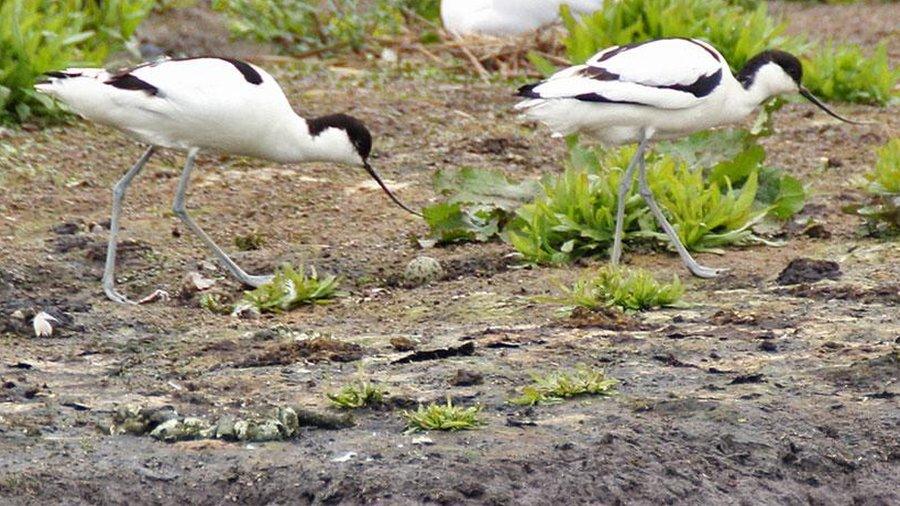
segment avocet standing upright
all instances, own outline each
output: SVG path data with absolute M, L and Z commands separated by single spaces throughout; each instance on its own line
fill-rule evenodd
M 564 69 L 542 82 L 521 87 L 518 96 L 527 98 L 516 106 L 528 117 L 546 123 L 557 137 L 579 132 L 595 137 L 608 146 L 638 142 L 638 149 L 626 170 L 618 191 L 616 230 L 611 260 L 616 265 L 621 255 L 625 197 L 637 166 L 640 193 L 690 271 L 699 277 L 715 277 L 721 270 L 699 265 L 686 249 L 654 199 L 646 178 L 644 155 L 651 140 L 677 138 L 694 132 L 741 121 L 768 98 L 781 94 L 798 92 L 830 115 L 844 122 L 855 123 L 834 113 L 801 85 L 802 63 L 792 54 L 776 50 L 765 51 L 753 57 L 735 77 L 720 53 L 706 42 L 694 39 L 661 39 L 602 50 L 585 63 Z
M 475 35 L 507 36 L 530 32 L 553 23 L 559 19 L 559 9 L 561 5 L 568 5 L 574 13 L 587 13 L 602 8 L 602 0 L 441 0 L 441 16 L 444 27 L 450 32 L 458 36 Z
M 185 207 L 185 196 L 195 159 L 202 149 L 266 159 L 281 163 L 321 161 L 364 167 L 394 202 L 413 214 L 417 214 L 399 201 L 383 182 L 368 160 L 372 146 L 371 133 L 359 120 L 341 113 L 306 120 L 295 113 L 276 80 L 259 67 L 233 59 L 202 57 L 151 62 L 115 74 L 96 68 L 72 69 L 49 73 L 47 81 L 37 84 L 36 89 L 61 101 L 77 113 L 93 121 L 119 129 L 150 146 L 114 187 L 109 239 L 102 283 L 106 295 L 115 302 L 130 303 L 129 299 L 116 291 L 114 284 L 117 236 L 123 198 L 130 184 L 158 148 L 170 148 L 187 152 L 187 159 L 177 189 L 173 207 L 175 213 L 193 233 L 201 239 L 232 275 L 247 285 L 256 287 L 268 281 L 272 276 L 251 276 L 239 267 L 189 216 Z

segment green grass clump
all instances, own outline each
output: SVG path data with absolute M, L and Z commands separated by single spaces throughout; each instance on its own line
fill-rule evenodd
M 894 235 L 900 233 L 900 138 L 893 138 L 884 146 L 878 150 L 878 159 L 873 170 L 865 176 L 868 182 L 866 189 L 871 197 L 871 204 L 864 206 L 852 206 L 848 209 L 867 218 L 869 232 L 873 235 Z
M 199 302 L 200 307 L 215 314 L 223 315 L 227 315 L 231 314 L 234 308 L 234 305 L 223 301 L 221 296 L 219 294 L 211 293 L 205 293 L 200 295 Z
M 609 265 L 601 268 L 589 276 L 580 279 L 570 288 L 564 288 L 564 295 L 557 300 L 570 306 L 594 309 L 611 306 L 616 306 L 626 310 L 633 310 L 637 311 L 675 305 L 681 300 L 685 290 L 677 275 L 673 275 L 672 283 L 659 283 L 648 270 L 640 269 L 631 269 Z
M 889 60 L 886 41 L 882 41 L 868 57 L 858 45 L 836 45 L 830 41 L 817 49 L 808 57 L 804 58 L 804 85 L 819 97 L 858 103 L 877 105 L 886 105 L 891 101 L 894 88 L 900 74 L 900 70 L 892 69 Z
M 407 433 L 422 431 L 432 431 L 436 430 L 449 431 L 472 430 L 485 424 L 478 416 L 481 410 L 481 406 L 476 406 L 464 408 L 453 405 L 449 397 L 446 404 L 437 404 L 433 403 L 426 406 L 420 405 L 416 411 L 404 411 L 403 415 L 407 422 Z
M 333 405 L 342 409 L 357 409 L 382 404 L 387 391 L 374 384 L 366 382 L 359 382 L 344 386 L 339 392 L 325 394 Z
M 370 2 L 362 0 L 212 0 L 212 9 L 225 13 L 230 19 L 232 32 L 237 36 L 277 44 L 288 53 L 317 52 L 327 53 L 349 48 L 358 51 L 368 44 L 376 44 L 379 39 L 393 36 L 405 32 L 412 18 L 416 20 L 436 20 L 439 15 L 439 0 L 375 0 Z
M 311 268 L 308 276 L 304 268 L 296 270 L 289 265 L 285 265 L 277 270 L 272 280 L 252 291 L 246 291 L 241 304 L 251 306 L 262 312 L 281 312 L 290 310 L 302 305 L 327 303 L 342 294 L 338 290 L 339 280 L 334 276 L 319 277 L 315 269 Z
M 265 236 L 257 231 L 253 231 L 245 235 L 235 237 L 234 242 L 235 246 L 241 251 L 252 251 L 259 250 L 266 242 Z
M 615 387 L 618 381 L 614 379 L 606 377 L 603 371 L 581 367 L 574 372 L 556 373 L 534 377 L 534 384 L 523 388 L 521 396 L 510 400 L 512 404 L 524 406 L 534 406 L 540 404 L 556 403 L 572 397 L 591 395 L 609 396 L 615 394 Z
M 530 262 L 544 264 L 558 264 L 568 262 L 580 257 L 602 253 L 612 244 L 615 228 L 615 219 L 618 185 L 628 162 L 628 149 L 607 153 L 573 146 L 564 173 L 556 178 L 550 177 L 543 182 L 543 195 L 517 210 L 517 219 L 512 222 L 507 230 L 507 240 Z M 626 200 L 625 227 L 626 235 L 636 230 L 638 219 L 647 212 L 639 195 L 633 190 Z
M 865 176 L 870 182 L 868 189 L 872 194 L 887 194 L 900 195 L 900 138 L 893 138 L 878 150 L 878 158 L 874 170 Z
M 619 181 L 635 151 L 633 146 L 609 151 L 593 150 L 572 146 L 566 171 L 559 177 L 545 179 L 543 186 L 543 195 L 519 209 L 506 234 L 508 240 L 528 262 L 543 264 L 560 264 L 581 257 L 605 253 L 614 240 L 616 205 Z M 743 150 L 706 171 L 702 166 L 708 159 L 701 160 L 695 155 L 708 147 L 711 141 L 697 143 L 648 157 L 648 180 L 656 198 L 687 248 L 694 251 L 707 251 L 733 244 L 744 244 L 761 240 L 749 230 L 752 225 L 761 220 L 776 206 L 757 201 L 761 163 L 759 156 L 746 156 Z M 668 241 L 638 193 L 636 181 L 626 198 L 624 228 L 626 238 L 658 238 L 663 244 Z M 687 152 L 694 153 L 695 167 L 684 161 Z M 737 188 L 731 181 L 739 175 L 742 184 Z M 790 209 L 797 211 L 797 200 L 794 194 Z M 752 145 L 748 149 L 764 153 L 758 146 Z M 802 193 L 798 202 L 802 208 Z
M 153 7 L 154 0 L 5 0 L 0 3 L 0 123 L 24 121 L 36 115 L 53 117 L 63 112 L 50 98 L 36 92 L 32 87 L 44 73 L 72 66 L 101 65 L 110 53 L 119 49 L 131 38 L 137 27 Z

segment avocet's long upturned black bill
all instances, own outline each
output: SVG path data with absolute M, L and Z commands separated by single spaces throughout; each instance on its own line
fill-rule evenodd
M 366 170 L 380 186 L 393 202 L 394 202 L 400 207 L 412 214 L 419 217 L 423 217 L 422 214 L 413 210 L 400 201 L 387 186 L 376 171 L 375 171 L 367 161 L 363 163 Z
M 858 122 L 848 119 L 841 116 L 831 110 L 808 90 L 806 88 L 800 87 L 799 93 L 825 112 L 829 115 L 843 122 L 860 125 L 865 123 Z

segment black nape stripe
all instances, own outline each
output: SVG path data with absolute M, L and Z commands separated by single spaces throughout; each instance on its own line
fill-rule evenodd
M 316 137 L 329 128 L 333 128 L 344 130 L 363 160 L 367 159 L 372 149 L 372 139 L 371 134 L 361 121 L 351 116 L 344 114 L 332 114 L 307 120 L 309 133 L 312 137 Z
M 749 89 L 755 80 L 757 72 L 764 66 L 769 63 L 774 63 L 779 65 L 799 86 L 803 77 L 802 65 L 799 59 L 789 53 L 778 50 L 768 50 L 760 53 L 750 59 L 738 73 L 735 77 L 742 85 L 745 89 Z
M 220 58 L 223 60 L 233 65 L 243 76 L 247 82 L 256 85 L 260 85 L 263 81 L 262 77 L 252 66 L 245 62 L 227 58 Z
M 144 81 L 129 73 L 116 74 L 104 83 L 117 88 L 128 90 L 138 90 L 143 91 L 152 96 L 158 96 L 160 92 L 158 88 Z
M 718 86 L 721 81 L 722 75 L 722 68 L 708 76 L 702 76 L 692 83 L 687 85 L 675 84 L 677 85 L 655 86 L 659 88 L 668 89 L 689 93 L 698 98 L 704 97 L 710 94 Z

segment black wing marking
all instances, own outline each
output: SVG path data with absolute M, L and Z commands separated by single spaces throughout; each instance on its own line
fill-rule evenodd
M 114 87 L 126 90 L 138 90 L 143 91 L 152 96 L 159 96 L 159 89 L 151 84 L 146 82 L 131 74 L 127 72 L 116 74 L 106 81 L 104 83 Z

